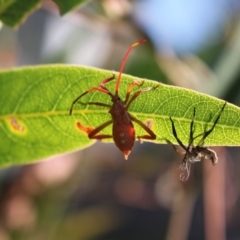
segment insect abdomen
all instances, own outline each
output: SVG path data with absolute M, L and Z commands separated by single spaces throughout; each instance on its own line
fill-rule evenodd
M 126 160 L 133 147 L 135 140 L 135 130 L 133 125 L 130 121 L 129 124 L 120 124 L 122 125 L 117 124 L 113 124 L 113 138 L 116 145 L 123 153 L 125 157 Z

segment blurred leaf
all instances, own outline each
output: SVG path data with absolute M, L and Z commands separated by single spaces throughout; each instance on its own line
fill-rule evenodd
M 90 0 L 67 0 L 69 1 L 63 0 L 53 0 L 58 6 L 60 10 L 61 15 L 63 15 L 77 6 L 81 4 L 83 4 L 89 1 Z
M 1 14 L 4 10 L 5 12 L 5 9 L 9 7 L 15 0 L 0 0 L 0 12 Z
M 41 6 L 41 0 L 30 0 L 26 1 L 20 0 L 0 0 L 0 20 L 5 24 L 11 27 L 17 28 L 15 27 L 17 27 L 24 22 L 27 17 L 35 10 L 39 7 Z M 73 9 L 75 7 L 81 4 L 88 2 L 88 0 L 54 0 L 54 1 L 58 6 L 62 15 Z
M 25 21 L 25 20 L 33 11 L 39 7 L 40 7 L 41 1 L 42 0 L 30 0 L 26 1 L 20 0 L 0 0 L 0 20 L 5 24 L 11 27 L 16 27 L 18 26 Z
M 102 79 L 112 76 L 112 72 L 86 67 L 77 66 L 49 65 L 50 66 L 30 67 L 0 72 L 0 166 L 23 163 L 29 163 L 40 159 L 86 147 L 94 142 L 76 127 L 76 122 L 80 121 L 84 125 L 96 127 L 110 119 L 108 109 L 100 106 L 76 104 L 71 117 L 68 113 L 74 99 L 91 87 L 99 85 Z M 188 141 L 190 123 L 192 119 L 194 106 L 196 109 L 195 134 L 203 132 L 206 126 L 210 127 L 217 116 L 224 103 L 222 100 L 187 89 L 162 84 L 157 89 L 141 94 L 132 104 L 129 110 L 130 113 L 147 124 L 147 120 L 154 123 L 152 129 L 158 137 L 155 143 L 165 143 L 166 138 L 175 143 L 176 142 L 172 134 L 171 125 L 169 118 L 170 115 L 174 120 L 179 137 L 186 145 Z M 206 140 L 207 145 L 224 145 L 235 146 L 240 145 L 240 123 L 239 119 L 240 109 L 228 103 L 214 130 Z M 108 95 L 98 92 L 92 92 L 81 98 L 83 102 L 96 101 L 111 104 L 111 100 Z M 120 85 L 120 96 L 124 99 L 128 85 L 137 78 L 124 75 Z M 145 80 L 144 87 L 156 86 L 157 82 Z M 114 91 L 115 80 L 107 84 L 110 91 Z M 143 130 L 135 124 L 137 135 L 143 134 Z M 102 132 L 111 134 L 111 125 Z

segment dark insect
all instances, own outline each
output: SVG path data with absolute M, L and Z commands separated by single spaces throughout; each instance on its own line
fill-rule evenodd
M 89 139 L 96 139 L 100 140 L 109 138 L 113 138 L 114 141 L 117 147 L 123 152 L 125 159 L 127 159 L 133 147 L 136 138 L 134 126 L 132 122 L 134 122 L 141 126 L 145 131 L 146 131 L 147 135 L 137 136 L 137 140 L 146 139 L 152 140 L 156 139 L 156 136 L 151 129 L 142 122 L 131 115 L 128 111 L 129 108 L 132 103 L 141 93 L 153 90 L 157 88 L 159 84 L 153 87 L 149 87 L 141 89 L 135 92 L 131 96 L 134 86 L 142 86 L 144 82 L 134 81 L 130 84 L 127 90 L 126 96 L 124 101 L 120 99 L 118 92 L 122 73 L 128 56 L 132 49 L 142 43 L 146 42 L 146 40 L 140 40 L 130 46 L 126 53 L 122 62 L 117 80 L 114 94 L 109 91 L 105 85 L 109 82 L 115 79 L 114 73 L 111 77 L 105 79 L 101 82 L 99 87 L 93 87 L 88 90 L 79 96 L 74 100 L 70 109 L 70 116 L 72 113 L 74 105 L 78 102 L 80 98 L 89 93 L 95 91 L 101 92 L 110 96 L 112 101 L 112 105 L 107 104 L 99 102 L 93 102 L 81 103 L 88 105 L 94 105 L 101 106 L 109 108 L 109 112 L 111 115 L 112 119 L 106 122 L 95 128 L 91 127 L 87 127 L 83 126 L 79 121 L 76 126 L 82 131 L 87 132 Z M 112 135 L 98 133 L 101 131 L 112 124 Z
M 205 140 L 213 130 L 215 127 L 226 105 L 226 102 L 225 102 L 219 113 L 212 126 L 209 130 L 206 130 L 202 133 L 194 137 L 194 121 L 196 113 L 196 108 L 194 108 L 193 117 L 193 118 L 190 125 L 190 133 L 188 146 L 185 146 L 179 138 L 178 138 L 176 130 L 173 119 L 170 116 L 170 120 L 172 125 L 172 131 L 174 136 L 178 143 L 184 150 L 183 152 L 178 150 L 168 139 L 167 141 L 171 143 L 173 147 L 179 154 L 184 155 L 181 166 L 179 167 L 183 170 L 186 170 L 186 176 L 183 172 L 180 176 L 180 180 L 185 181 L 189 178 L 191 165 L 193 163 L 198 162 L 204 159 L 210 160 L 212 163 L 212 165 L 216 165 L 218 161 L 218 159 L 216 153 L 212 150 L 207 147 L 204 146 L 204 142 Z M 194 146 L 194 140 L 198 138 L 198 137 L 202 137 L 196 146 Z

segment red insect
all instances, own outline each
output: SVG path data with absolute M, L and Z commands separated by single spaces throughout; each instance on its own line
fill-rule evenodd
M 70 114 L 71 116 L 74 105 L 85 95 L 93 91 L 97 91 L 101 92 L 110 96 L 113 103 L 111 105 L 99 102 L 88 102 L 83 104 L 89 104 L 107 107 L 110 109 L 109 112 L 111 115 L 112 119 L 102 124 L 94 129 L 93 127 L 87 127 L 83 126 L 79 121 L 76 126 L 82 131 L 87 132 L 89 139 L 96 139 L 100 140 L 108 138 L 113 138 L 116 145 L 123 153 L 126 160 L 132 149 L 136 138 L 134 126 L 132 122 L 139 124 L 147 133 L 146 135 L 138 136 L 137 137 L 138 140 L 145 139 L 149 139 L 153 140 L 156 139 L 156 136 L 151 129 L 142 122 L 136 118 L 131 115 L 128 111 L 131 104 L 141 93 L 156 89 L 160 85 L 158 84 L 154 87 L 149 87 L 141 89 L 135 92 L 131 95 L 134 86 L 142 86 L 144 82 L 134 81 L 130 84 L 127 91 L 126 96 L 124 101 L 120 99 L 118 92 L 122 73 L 128 56 L 132 49 L 140 44 L 146 42 L 146 40 L 140 40 L 130 46 L 126 53 L 122 62 L 116 84 L 115 90 L 115 94 L 111 93 L 106 87 L 105 84 L 115 79 L 115 75 L 105 79 L 101 82 L 99 87 L 93 87 L 88 90 L 76 98 L 72 103 L 70 110 Z M 99 132 L 111 124 L 113 125 L 112 130 L 112 135 L 104 134 L 99 134 Z

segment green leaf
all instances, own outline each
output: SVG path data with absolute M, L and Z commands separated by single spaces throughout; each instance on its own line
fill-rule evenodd
M 7 9 L 11 4 L 14 4 L 12 3 L 16 0 L 0 0 L 0 13 L 4 12 L 6 8 Z
M 58 6 L 60 10 L 61 15 L 63 15 L 71 10 L 77 6 L 81 4 L 84 4 L 90 0 L 66 0 L 68 1 L 64 0 L 53 0 Z
M 41 0 L 30 0 L 26 1 L 20 0 L 0 0 L 0 20 L 5 24 L 11 27 L 17 28 L 15 27 L 17 27 L 24 22 L 27 17 L 35 10 L 41 6 Z M 79 5 L 88 2 L 88 0 L 54 0 L 54 1 L 58 6 L 62 15 L 66 13 L 74 8 Z
M 0 3 L 0 20 L 5 24 L 11 27 L 16 27 L 20 25 L 33 11 L 39 7 L 40 7 L 41 1 L 42 0 L 27 0 L 29 1 L 18 0 L 12 1 L 14 0 L 1 0 Z
M 87 147 L 94 141 L 88 139 L 86 134 L 78 130 L 76 124 L 79 120 L 83 125 L 96 127 L 111 119 L 107 108 L 99 106 L 78 104 L 74 106 L 73 115 L 69 116 L 69 110 L 74 99 L 91 87 L 98 86 L 103 79 L 111 76 L 112 72 L 92 68 L 76 66 L 52 65 L 51 66 L 29 67 L 0 72 L 0 166 L 32 162 L 44 158 Z M 195 134 L 199 134 L 212 125 L 225 101 L 193 91 L 182 88 L 161 84 L 157 89 L 143 93 L 132 103 L 129 110 L 131 114 L 147 124 L 153 121 L 152 129 L 157 136 L 156 143 L 166 143 L 166 139 L 176 143 L 173 136 L 169 116 L 173 118 L 179 138 L 187 145 L 189 138 L 189 128 L 193 115 L 193 109 L 196 108 L 195 129 Z M 228 102 L 216 127 L 206 140 L 206 145 L 221 145 L 236 146 L 240 145 L 240 109 Z M 82 102 L 95 101 L 111 104 L 111 98 L 107 95 L 96 91 L 85 95 L 81 100 Z M 123 75 L 120 87 L 120 95 L 123 100 L 129 84 L 137 78 Z M 156 86 L 157 82 L 145 80 L 142 87 L 135 87 L 134 91 L 145 87 Z M 110 91 L 114 92 L 116 80 L 106 84 Z M 141 135 L 144 131 L 135 123 L 137 135 Z M 111 134 L 111 125 L 104 131 L 104 133 Z

